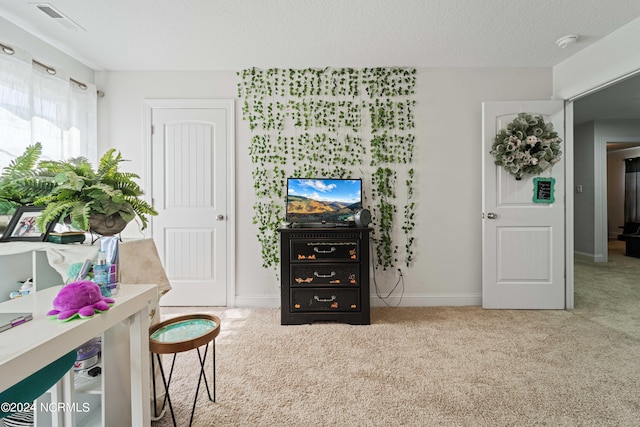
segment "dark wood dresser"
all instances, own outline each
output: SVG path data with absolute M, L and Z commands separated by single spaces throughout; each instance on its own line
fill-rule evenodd
M 370 324 L 369 263 L 369 228 L 339 227 L 335 228 L 279 228 L 281 240 L 281 324 L 286 325 L 310 323 L 324 321 L 366 325 Z

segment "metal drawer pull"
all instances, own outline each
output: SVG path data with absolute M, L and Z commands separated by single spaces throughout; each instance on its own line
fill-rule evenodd
M 316 270 L 313 275 L 319 278 L 330 278 L 335 276 L 336 275 L 335 271 L 333 271 L 329 274 L 319 274 Z
M 314 295 L 314 299 L 319 302 L 331 302 L 335 301 L 336 297 L 335 295 L 332 295 L 331 298 L 321 298 L 316 295 L 315 297 Z
M 336 249 L 335 247 L 331 247 L 330 250 L 322 250 L 315 246 L 314 248 L 314 252 L 322 254 L 327 254 L 332 253 L 336 251 Z

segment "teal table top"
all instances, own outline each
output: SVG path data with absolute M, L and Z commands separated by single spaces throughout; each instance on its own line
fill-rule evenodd
M 193 340 L 206 335 L 212 331 L 218 326 L 214 320 L 196 318 L 192 319 L 182 320 L 175 323 L 168 324 L 154 331 L 150 337 L 151 339 L 160 343 L 174 343 Z
M 187 351 L 201 346 L 213 341 L 220 331 L 220 319 L 215 315 L 203 313 L 194 313 L 180 316 L 163 321 L 155 325 L 150 328 L 149 350 L 153 353 L 160 354 L 167 354 Z

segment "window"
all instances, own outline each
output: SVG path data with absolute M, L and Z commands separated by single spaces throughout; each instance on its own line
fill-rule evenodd
M 59 160 L 82 156 L 93 162 L 97 160 L 97 127 L 96 123 L 97 95 L 95 85 L 86 84 L 84 89 L 72 81 L 59 70 L 52 75 L 39 65 L 33 63 L 27 53 L 15 51 L 12 56 L 0 51 L 0 170 L 9 164 L 14 158 L 23 153 L 26 147 L 40 141 L 43 147 L 42 159 Z

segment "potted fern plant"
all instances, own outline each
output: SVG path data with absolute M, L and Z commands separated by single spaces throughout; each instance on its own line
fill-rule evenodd
M 21 206 L 33 204 L 34 198 L 34 194 L 24 188 L 18 186 L 19 180 L 31 175 L 39 159 L 42 152 L 42 146 L 39 142 L 35 144 L 27 147 L 24 153 L 12 160 L 10 164 L 3 169 L 0 175 L 0 215 L 12 215 L 18 206 Z
M 27 147 L 24 153 L 13 160 L 9 165 L 2 169 L 0 176 L 0 236 L 4 232 L 13 214 L 19 206 L 28 205 L 32 204 L 34 199 L 33 195 L 16 185 L 17 180 L 29 176 L 32 172 L 42 152 L 42 147 L 39 142 L 34 145 Z
M 123 230 L 130 221 L 138 217 L 142 230 L 148 226 L 148 215 L 157 215 L 157 211 L 141 197 L 144 193 L 134 179 L 139 179 L 138 174 L 119 171 L 119 164 L 125 161 L 119 151 L 116 155 L 115 149 L 110 149 L 101 157 L 96 171 L 85 157 L 80 157 L 63 161 L 41 161 L 33 175 L 17 181 L 17 186 L 35 196 L 32 204 L 45 206 L 44 212 L 37 218 L 37 226 L 42 229 L 52 221 L 69 221 L 74 228 L 103 235 L 114 235 Z

